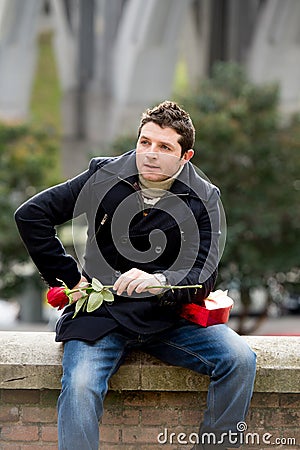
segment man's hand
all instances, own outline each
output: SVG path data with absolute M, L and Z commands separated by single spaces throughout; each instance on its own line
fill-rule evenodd
M 135 268 L 133 268 L 120 276 L 116 281 L 114 285 L 113 289 L 116 290 L 118 295 L 122 295 L 125 290 L 130 297 L 134 291 L 138 293 L 147 291 L 152 294 L 156 295 L 160 294 L 163 290 L 163 286 L 159 281 L 154 275 Z M 158 286 L 161 285 L 162 289 L 158 288 L 151 289 L 147 289 L 148 286 Z
M 72 303 L 74 303 L 78 301 L 83 295 L 83 293 L 79 291 L 78 292 L 72 293 Z M 83 282 L 84 284 L 88 284 L 88 283 L 87 279 L 83 276 L 82 276 L 79 282 L 73 289 L 80 289 L 80 287 L 83 287 Z

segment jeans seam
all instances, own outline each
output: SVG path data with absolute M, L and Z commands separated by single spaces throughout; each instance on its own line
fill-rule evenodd
M 210 389 L 212 398 L 210 404 L 211 412 L 210 410 L 211 427 L 215 422 L 215 392 L 214 387 L 211 382 L 210 385 Z
M 124 346 L 123 350 L 119 351 L 118 358 L 115 359 L 116 363 L 114 367 L 114 368 L 111 369 L 108 374 L 107 381 L 109 384 L 110 379 L 118 370 L 120 366 L 119 365 L 120 362 L 122 358 L 125 353 L 125 348 Z M 104 402 L 104 397 L 103 400 Z
M 215 364 L 210 362 L 196 353 L 188 349 L 181 346 L 175 344 L 169 341 L 163 340 L 160 341 L 165 344 L 180 350 L 184 352 L 193 356 L 198 359 L 203 363 L 210 367 L 211 368 L 215 368 Z

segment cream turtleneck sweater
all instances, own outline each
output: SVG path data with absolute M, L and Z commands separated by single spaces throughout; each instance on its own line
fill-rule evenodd
M 143 198 L 146 209 L 147 208 L 154 206 L 165 194 L 171 187 L 176 178 L 178 177 L 184 167 L 182 166 L 173 176 L 162 181 L 155 181 L 146 180 L 140 173 L 139 178 L 139 184 L 141 188 Z

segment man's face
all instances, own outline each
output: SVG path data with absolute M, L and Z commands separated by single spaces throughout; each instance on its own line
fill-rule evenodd
M 162 181 L 172 176 L 192 157 L 194 153 L 192 149 L 189 150 L 181 157 L 182 148 L 178 141 L 180 136 L 173 128 L 162 128 L 158 125 L 152 122 L 148 122 L 143 126 L 137 143 L 136 154 L 136 162 L 139 173 L 147 180 L 157 182 Z

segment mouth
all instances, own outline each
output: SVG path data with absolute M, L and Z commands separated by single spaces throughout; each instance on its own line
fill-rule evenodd
M 160 167 L 158 166 L 148 164 L 144 164 L 144 167 L 151 170 L 152 169 L 156 170 L 154 169 L 160 169 Z

